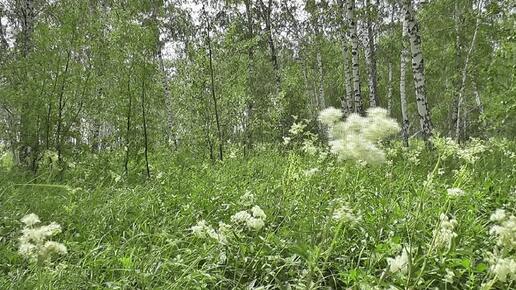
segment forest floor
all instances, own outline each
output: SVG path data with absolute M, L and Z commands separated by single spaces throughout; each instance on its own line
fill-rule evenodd
M 128 180 L 120 174 L 122 167 L 116 155 L 91 155 L 69 164 L 62 181 L 57 181 L 51 164 L 41 168 L 38 177 L 4 166 L 0 171 L 0 289 L 347 289 L 480 289 L 508 289 L 515 286 L 514 276 L 515 232 L 515 203 L 516 143 L 499 139 L 469 144 L 465 149 L 446 148 L 430 151 L 417 141 L 405 150 L 397 142 L 387 146 L 388 163 L 376 166 L 351 162 L 340 162 L 325 154 L 310 155 L 297 150 L 263 148 L 246 157 L 235 154 L 222 162 L 203 161 L 182 153 L 151 155 L 151 179 L 135 175 Z M 57 222 L 63 231 L 48 238 L 66 245 L 67 253 L 34 262 L 18 253 L 24 224 L 19 221 L 30 212 L 38 215 L 42 225 Z

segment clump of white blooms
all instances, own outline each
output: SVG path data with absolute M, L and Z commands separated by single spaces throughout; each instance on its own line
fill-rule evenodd
M 455 273 L 451 270 L 447 268 L 444 270 L 446 271 L 446 275 L 444 277 L 443 281 L 446 283 L 453 284 L 453 281 L 455 277 Z
M 377 143 L 384 138 L 393 134 L 399 132 L 400 128 L 396 121 L 388 117 L 386 110 L 378 107 L 367 109 L 367 117 L 363 117 L 357 114 L 352 114 L 344 121 L 341 120 L 343 115 L 341 111 L 332 107 L 330 107 L 320 112 L 319 117 L 319 121 L 328 126 L 331 152 L 335 154 L 342 160 L 363 160 L 370 164 L 376 164 L 385 162 L 385 153 L 380 148 Z
M 289 130 L 289 133 L 294 136 L 299 135 L 304 131 L 307 125 L 306 123 L 301 121 L 302 122 L 294 122 Z
M 434 230 L 434 243 L 437 248 L 447 248 L 451 247 L 452 241 L 457 235 L 454 230 L 458 222 L 454 219 L 450 219 L 446 214 L 440 214 L 440 225 L 438 229 Z
M 332 219 L 339 222 L 343 222 L 351 224 L 355 224 L 358 223 L 361 219 L 361 215 L 359 214 L 355 214 L 351 207 L 346 203 L 344 203 L 334 210 L 332 217 Z
M 496 262 L 491 265 L 490 270 L 495 274 L 497 279 L 502 282 L 506 282 L 509 278 L 509 281 L 516 281 L 516 260 L 512 258 L 500 258 L 496 260 Z
M 514 251 L 516 248 L 516 218 L 513 214 L 509 215 L 504 209 L 497 209 L 490 217 L 490 219 L 494 224 L 491 228 L 489 233 L 496 239 L 496 246 L 492 254 L 490 252 L 490 271 L 495 275 L 496 279 L 502 282 L 509 282 L 516 281 L 516 261 L 514 258 Z
M 199 238 L 204 238 L 208 237 L 224 245 L 227 244 L 227 239 L 226 234 L 229 232 L 230 228 L 229 226 L 223 223 L 219 223 L 219 231 L 217 231 L 211 226 L 207 224 L 205 220 L 201 220 L 195 225 L 191 227 L 191 230 L 194 235 Z
M 263 228 L 265 224 L 266 215 L 264 211 L 258 206 L 254 206 L 250 211 L 246 211 L 246 210 L 238 212 L 231 216 L 231 221 L 236 224 L 243 225 L 252 230 L 256 230 L 257 231 Z
M 308 177 L 310 177 L 314 175 L 320 171 L 319 168 L 310 168 L 312 169 L 308 169 L 303 172 L 304 175 Z
M 53 241 L 49 241 L 48 239 L 61 232 L 61 226 L 54 222 L 45 226 L 36 227 L 36 225 L 40 223 L 40 219 L 37 215 L 32 213 L 23 217 L 20 221 L 26 225 L 22 230 L 22 235 L 19 239 L 20 243 L 18 252 L 23 256 L 33 261 L 45 262 L 49 260 L 53 254 L 63 255 L 67 253 L 67 248 L 63 244 Z
M 471 140 L 471 141 L 466 147 L 459 149 L 457 153 L 459 157 L 468 163 L 472 164 L 476 162 L 480 158 L 481 154 L 487 150 L 487 148 L 480 139 L 475 139 L 475 138 Z
M 491 227 L 490 234 L 497 238 L 497 246 L 502 247 L 508 251 L 516 249 L 516 217 L 513 215 L 508 216 L 504 210 L 499 209 L 490 216 L 491 221 L 499 223 Z
M 392 273 L 400 273 L 404 275 L 407 274 L 409 266 L 410 252 L 407 248 L 403 248 L 401 254 L 392 258 L 387 258 L 387 260 L 389 267 L 389 271 Z
M 462 189 L 458 188 L 450 188 L 446 190 L 448 191 L 447 192 L 448 196 L 453 197 L 461 197 L 466 195 L 466 194 Z

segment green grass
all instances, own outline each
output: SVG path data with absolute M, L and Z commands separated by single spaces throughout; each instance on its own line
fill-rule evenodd
M 496 208 L 515 209 L 515 160 L 503 152 L 516 150 L 514 142 L 493 142 L 473 165 L 454 157 L 439 160 L 439 153 L 414 146 L 410 152 L 421 152 L 417 164 L 395 144 L 390 155 L 391 163 L 375 167 L 308 156 L 295 150 L 265 149 L 245 158 L 239 157 L 212 164 L 184 154 L 153 154 L 153 178 L 145 182 L 140 172 L 132 172 L 129 178 L 117 178 L 122 170 L 121 157 L 115 154 L 103 156 L 85 156 L 66 172 L 63 181 L 57 182 L 51 169 L 43 168 L 38 178 L 15 170 L 0 169 L 0 289 L 244 289 L 263 286 L 267 289 L 370 289 L 374 286 L 384 289 L 393 286 L 400 288 L 478 289 L 484 283 L 493 282 L 493 289 L 507 289 L 516 285 L 493 280 L 486 254 L 495 247 L 496 241 L 489 235 L 490 215 Z M 44 224 L 54 221 L 62 225 L 64 231 L 53 239 L 68 246 L 68 255 L 53 258 L 49 265 L 35 265 L 17 254 L 18 240 L 22 226 L 20 218 L 29 213 L 37 213 Z M 189 229 L 201 219 L 216 227 L 220 221 L 231 224 L 230 217 L 236 212 L 247 209 L 239 200 L 247 190 L 256 196 L 256 202 L 267 214 L 265 227 L 258 232 L 245 230 L 233 234 L 226 246 L 212 240 L 195 237 Z M 450 250 L 431 250 L 432 232 L 438 226 L 440 213 L 446 213 L 458 220 L 457 235 Z M 386 259 L 400 254 L 402 244 L 412 248 L 412 259 L 409 273 L 405 276 L 389 273 Z M 331 220 L 334 199 L 345 200 L 363 219 L 357 224 L 335 222 Z M 449 187 L 461 187 L 468 195 L 451 200 L 445 192 Z M 447 268 L 456 274 L 452 284 L 443 281 Z M 439 161 L 440 175 L 436 169 L 431 185 L 425 185 L 428 174 L 434 171 Z M 320 168 L 313 176 L 305 176 L 304 170 Z

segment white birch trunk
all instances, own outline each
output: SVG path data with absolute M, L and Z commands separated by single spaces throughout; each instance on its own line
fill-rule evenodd
M 408 147 L 409 127 L 410 123 L 409 122 L 407 106 L 406 87 L 406 65 L 408 61 L 409 57 L 409 52 L 407 46 L 407 41 L 406 37 L 407 31 L 407 25 L 405 20 L 401 18 L 402 24 L 402 47 L 400 61 L 400 98 L 402 118 L 402 137 L 404 146 Z
M 377 70 L 375 50 L 374 36 L 371 19 L 371 6 L 369 0 L 365 0 L 365 4 L 367 11 L 367 19 L 366 23 L 367 29 L 367 35 L 366 56 L 365 54 L 368 70 L 369 100 L 370 107 L 375 107 L 379 105 L 379 101 L 377 93 Z
M 393 79 L 392 72 L 392 64 L 393 63 L 389 62 L 388 67 L 388 84 L 387 99 L 387 110 L 389 115 L 393 114 L 392 113 L 392 102 L 393 104 L 392 96 L 393 88 L 392 83 Z
M 359 67 L 359 46 L 357 32 L 356 22 L 354 17 L 355 1 L 353 0 L 349 0 L 347 3 L 347 17 L 349 25 L 348 31 L 351 44 L 351 55 L 353 84 L 354 96 L 354 113 L 363 113 L 363 110 L 361 98 L 360 80 Z
M 419 32 L 419 27 L 414 14 L 415 14 L 412 8 L 412 0 L 403 0 L 403 7 L 405 16 L 405 20 L 407 23 L 407 30 L 409 38 L 412 57 L 412 65 L 413 75 L 416 93 L 416 100 L 418 112 L 420 120 L 421 131 L 424 139 L 427 141 L 432 137 L 432 127 L 431 118 L 425 91 L 425 83 L 424 60 L 421 48 L 421 40 Z

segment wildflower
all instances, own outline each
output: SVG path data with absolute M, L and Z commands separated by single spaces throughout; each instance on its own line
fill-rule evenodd
M 458 237 L 454 230 L 458 222 L 454 219 L 449 219 L 446 214 L 440 214 L 440 225 L 439 229 L 434 230 L 434 234 L 435 244 L 437 248 L 450 247 L 452 242 L 453 238 Z
M 401 255 L 399 255 L 394 258 L 387 258 L 387 261 L 389 265 L 389 271 L 393 273 L 401 272 L 399 273 L 404 274 L 408 273 L 409 257 L 409 250 L 406 249 L 408 248 L 403 248 L 402 251 Z
M 25 216 L 21 219 L 21 222 L 25 224 L 25 225 L 29 227 L 33 226 L 38 223 L 40 223 L 40 219 L 39 218 L 36 214 L 32 213 Z
M 252 214 L 255 218 L 266 219 L 266 215 L 264 211 L 258 206 L 256 205 L 251 209 L 252 213 Z
M 244 224 L 250 229 L 255 230 L 259 230 L 264 227 L 265 223 L 266 215 L 262 209 L 258 206 L 254 206 L 251 210 L 251 214 L 247 211 L 241 211 L 234 214 L 231 218 L 231 222 L 238 224 Z
M 341 115 L 336 114 L 339 110 L 333 108 L 329 108 L 322 111 L 319 116 L 320 120 L 329 126 L 329 139 L 330 151 L 338 156 L 341 160 L 362 160 L 372 164 L 377 164 L 385 161 L 385 153 L 379 148 L 377 143 L 382 139 L 400 130 L 398 124 L 387 116 L 387 110 L 380 108 L 370 108 L 368 111 L 368 117 L 363 117 L 357 114 L 352 114 L 344 121 L 340 121 Z
M 460 197 L 465 195 L 466 194 L 462 189 L 458 188 L 450 188 L 446 190 L 448 191 L 447 192 L 448 196 L 453 197 Z
M 312 169 L 305 170 L 303 173 L 305 176 L 310 177 L 314 175 L 321 170 L 318 169 L 320 168 L 310 168 Z
M 506 218 L 506 214 L 505 210 L 501 209 L 497 209 L 490 217 L 490 220 L 494 222 L 498 222 L 504 220 Z
M 347 222 L 353 224 L 358 222 L 362 219 L 360 215 L 355 215 L 352 210 L 349 206 L 348 204 L 344 204 L 334 211 L 332 218 L 337 221 L 342 222 Z
M 317 148 L 314 144 L 314 140 L 310 139 L 305 139 L 303 142 L 302 146 L 302 150 L 306 153 L 310 155 L 315 155 L 317 152 Z
M 490 217 L 495 219 L 499 219 L 498 224 L 491 227 L 490 234 L 497 238 L 497 245 L 509 251 L 516 248 L 516 216 L 512 215 L 508 217 L 504 212 L 498 210 L 498 214 L 497 212 Z
M 491 272 L 495 274 L 497 279 L 502 282 L 506 282 L 509 278 L 510 281 L 516 281 L 516 261 L 512 258 L 501 258 L 496 261 L 496 264 L 493 264 L 490 268 Z
M 201 220 L 195 225 L 191 227 L 191 230 L 194 235 L 198 237 L 204 237 L 207 226 L 208 227 L 205 220 Z
M 289 133 L 294 136 L 299 134 L 303 132 L 307 125 L 303 122 L 294 122 L 289 130 Z
M 318 118 L 320 122 L 326 125 L 330 126 L 339 121 L 340 121 L 343 116 L 343 112 L 340 110 L 332 107 L 328 107 L 320 112 Z
M 33 261 L 47 261 L 54 254 L 64 255 L 68 252 L 66 246 L 60 243 L 52 241 L 48 241 L 49 238 L 61 232 L 61 226 L 54 222 L 46 226 L 34 227 L 37 223 L 40 223 L 38 216 L 34 214 L 25 215 L 21 220 L 26 225 L 22 230 L 22 235 L 19 239 L 20 243 L 18 251 L 21 255 Z
M 259 230 L 265 226 L 263 219 L 259 218 L 250 217 L 250 218 L 246 220 L 246 224 L 248 228 L 255 230 Z
M 283 143 L 284 145 L 288 145 L 291 141 L 291 137 L 285 136 L 283 138 Z
M 450 284 L 453 284 L 453 280 L 455 276 L 455 273 L 451 270 L 447 268 L 444 270 L 446 271 L 446 275 L 444 277 L 443 281 Z
M 222 244 L 227 244 L 227 239 L 225 233 L 229 232 L 229 225 L 228 228 L 223 228 L 219 223 L 219 231 L 217 232 L 214 228 L 207 224 L 205 220 L 200 220 L 196 225 L 191 227 L 191 230 L 194 235 L 199 238 L 204 238 L 208 237 L 212 239 L 217 241 Z
M 247 211 L 241 211 L 239 212 L 238 212 L 232 216 L 231 217 L 231 221 L 235 223 L 245 223 L 249 218 L 250 220 L 251 216 Z

